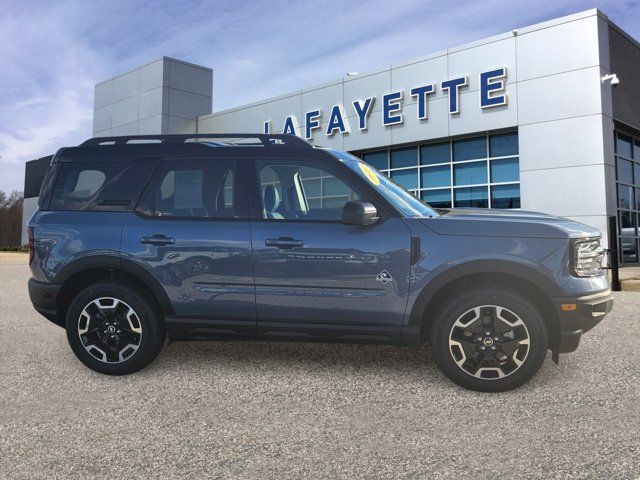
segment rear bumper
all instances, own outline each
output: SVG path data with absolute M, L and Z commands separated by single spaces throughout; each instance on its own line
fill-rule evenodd
M 30 278 L 28 282 L 28 287 L 30 299 L 35 309 L 42 315 L 50 321 L 59 326 L 64 327 L 64 319 L 60 319 L 57 310 L 57 303 L 58 293 L 60 289 L 60 285 L 37 281 L 32 278 Z
M 559 313 L 560 325 L 559 337 L 554 346 L 554 351 L 558 353 L 566 353 L 574 351 L 579 345 L 582 334 L 593 328 L 612 310 L 613 304 L 613 296 L 610 289 L 608 290 L 587 296 L 573 297 L 554 297 L 552 299 Z

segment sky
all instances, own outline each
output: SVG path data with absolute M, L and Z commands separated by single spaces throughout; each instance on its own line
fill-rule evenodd
M 636 39 L 640 39 L 640 0 L 567 1 L 557 0 L 458 0 L 454 3 L 446 0 L 300 1 L 254 1 L 112 0 L 58 1 L 0 0 L 0 191 L 23 190 L 25 161 L 54 153 L 59 147 L 73 145 L 91 137 L 94 84 L 164 55 L 214 68 L 213 110 L 217 111 L 341 78 L 348 72 L 366 72 L 468 42 L 565 15 L 596 7 Z

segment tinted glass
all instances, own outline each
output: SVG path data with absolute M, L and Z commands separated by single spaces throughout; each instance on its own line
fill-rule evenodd
M 462 188 L 454 190 L 454 207 L 488 208 L 488 196 L 487 187 L 473 187 L 471 188 Z
M 634 171 L 634 181 L 635 185 L 640 186 L 640 163 L 634 163 L 633 169 Z
M 520 190 L 519 185 L 500 185 L 491 187 L 491 202 L 492 208 L 520 208 Z
M 385 151 L 376 152 L 372 152 L 363 154 L 363 160 L 370 165 L 375 168 L 379 170 L 383 170 L 388 169 L 388 153 L 385 149 Z
M 640 140 L 635 140 L 634 142 L 633 157 L 635 160 L 640 161 Z
M 342 179 L 337 177 L 330 171 L 318 166 L 312 166 L 307 163 L 268 161 L 257 162 L 260 181 L 260 190 L 262 194 L 263 218 L 275 220 L 309 220 L 342 221 L 342 210 L 346 202 L 353 200 L 363 200 L 361 193 L 353 189 Z
M 621 242 L 621 248 L 623 256 L 623 260 L 627 262 L 636 262 L 638 259 L 638 243 L 636 239 L 637 232 L 636 227 L 636 217 L 635 213 L 626 211 L 620 211 Z
M 423 165 L 443 163 L 447 163 L 450 162 L 450 143 L 447 142 L 424 145 L 421 148 L 421 162 Z
M 458 161 L 487 158 L 487 141 L 485 136 L 481 137 L 459 140 L 453 142 L 453 162 Z
M 619 184 L 618 187 L 618 207 L 625 209 L 633 209 L 634 207 L 633 191 L 634 191 L 633 187 L 623 185 Z
M 619 134 L 617 137 L 616 146 L 616 152 L 617 154 L 628 158 L 632 158 L 632 139 L 627 136 Z
M 451 208 L 451 189 L 442 189 L 440 190 L 431 190 L 422 192 L 421 198 L 430 205 L 435 208 Z
M 422 188 L 428 188 L 450 186 L 451 184 L 451 167 L 448 165 L 441 165 L 443 166 L 426 167 L 422 169 Z
M 630 263 L 638 261 L 638 243 L 635 239 L 631 238 L 627 239 L 623 238 L 622 241 L 623 247 L 622 245 L 623 251 L 623 260 Z
M 487 165 L 485 161 L 468 163 L 454 165 L 454 185 L 466 185 L 487 183 Z
M 491 160 L 491 182 L 495 183 L 508 182 L 515 182 L 519 181 L 519 162 L 517 158 L 507 159 Z
M 490 156 L 495 157 L 515 155 L 518 155 L 518 135 L 516 131 L 512 133 L 509 133 L 494 135 L 489 136 L 490 151 Z
M 202 160 L 177 159 L 168 162 L 155 173 L 150 189 L 149 202 L 141 207 L 142 213 L 158 217 L 219 218 L 235 218 L 243 214 L 235 203 L 234 186 L 234 160 Z
M 418 189 L 418 168 L 413 169 L 394 171 L 391 172 L 391 178 L 397 183 L 406 189 Z
M 634 180 L 633 173 L 633 165 L 631 161 L 625 160 L 621 158 L 616 158 L 617 168 L 617 180 L 620 182 L 632 184 Z
M 367 166 L 351 155 L 339 152 L 331 151 L 334 156 L 343 160 L 345 164 L 371 185 L 375 186 L 376 190 L 382 195 L 403 215 L 409 217 L 433 217 L 439 215 L 433 209 L 408 192 L 391 181 L 384 175 L 374 170 L 368 169 Z
M 149 162 L 138 162 L 78 163 L 65 163 L 60 166 L 53 190 L 49 208 L 53 210 L 122 211 L 131 211 L 152 170 Z
M 418 151 L 417 147 L 410 147 L 412 148 L 407 148 L 391 150 L 390 156 L 391 164 L 391 168 L 409 167 L 418 165 Z

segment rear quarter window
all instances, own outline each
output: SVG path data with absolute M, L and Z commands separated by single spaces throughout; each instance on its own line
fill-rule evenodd
M 136 161 L 138 162 L 70 163 L 62 163 L 59 167 L 49 205 L 49 210 L 115 211 L 131 211 L 153 169 L 149 161 Z

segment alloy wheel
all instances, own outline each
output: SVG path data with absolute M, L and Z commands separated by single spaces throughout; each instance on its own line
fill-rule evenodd
M 140 347 L 142 336 L 142 325 L 139 317 L 132 307 L 121 300 L 111 297 L 101 297 L 92 301 L 83 308 L 78 320 L 78 333 L 85 350 L 98 360 L 107 363 L 121 363 L 130 358 Z
M 483 305 L 471 309 L 462 314 L 452 326 L 449 336 L 449 350 L 456 364 L 466 373 L 477 378 L 487 380 L 501 379 L 514 373 L 523 365 L 529 353 L 530 345 L 530 338 L 528 329 L 522 319 L 512 311 L 500 306 L 492 305 Z

